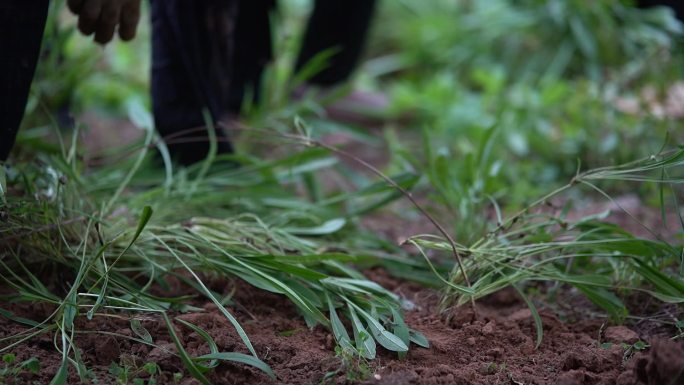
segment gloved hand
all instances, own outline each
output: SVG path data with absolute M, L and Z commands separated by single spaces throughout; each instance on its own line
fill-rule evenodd
M 135 36 L 140 16 L 140 12 L 141 0 L 68 0 L 68 6 L 70 10 L 78 16 L 78 28 L 83 34 L 88 35 L 95 33 L 95 41 L 101 44 L 105 44 L 112 39 L 117 25 L 120 38 L 125 41 L 132 40 Z

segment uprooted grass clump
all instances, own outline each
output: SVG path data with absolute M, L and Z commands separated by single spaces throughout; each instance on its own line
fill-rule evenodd
M 53 310 L 48 318 L 38 321 L 15 316 L 9 309 L 2 309 L 3 315 L 29 328 L 22 333 L 2 338 L 1 352 L 6 352 L 26 341 L 44 333 L 54 334 L 55 348 L 62 356 L 62 364 L 52 383 L 66 383 L 69 366 L 73 365 L 83 381 L 89 375 L 74 338 L 80 331 L 76 325 L 79 318 L 95 319 L 115 314 L 129 319 L 138 343 L 156 345 L 139 320 L 151 316 L 167 325 L 169 336 L 189 374 L 207 384 L 205 373 L 223 360 L 254 366 L 273 377 L 270 367 L 260 360 L 247 334 L 233 314 L 227 294 L 213 291 L 203 282 L 206 275 L 240 279 L 260 289 L 286 296 L 297 308 L 309 327 L 320 324 L 331 329 L 345 356 L 356 355 L 372 360 L 376 354 L 376 344 L 403 355 L 413 343 L 427 348 L 427 339 L 403 323 L 402 299 L 367 279 L 350 265 L 363 265 L 388 256 L 387 244 L 354 228 L 354 216 L 398 197 L 388 186 L 372 185 L 358 192 L 337 194 L 317 203 L 308 202 L 293 191 L 314 171 L 334 165 L 337 160 L 321 149 L 307 149 L 274 161 L 233 157 L 227 160 L 210 154 L 205 163 L 175 171 L 167 163 L 166 174 L 152 162 L 146 151 L 155 135 L 150 127 L 140 154 L 114 166 L 87 168 L 79 161 L 75 149 L 40 156 L 3 169 L 0 278 L 11 291 L 3 296 L 3 303 L 34 302 L 49 304 Z M 248 353 L 219 351 L 211 336 L 196 325 L 173 317 L 180 311 L 195 311 L 183 299 L 156 295 L 170 276 L 179 280 L 214 304 L 234 327 Z M 179 322 L 205 339 L 211 354 L 191 358 L 173 329 Z M 353 333 L 349 333 L 341 319 L 347 319 Z M 63 282 L 45 277 L 66 277 Z M 166 149 L 160 144 L 161 153 L 166 157 Z

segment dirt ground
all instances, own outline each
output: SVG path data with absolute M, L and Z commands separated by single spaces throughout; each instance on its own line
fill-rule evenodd
M 273 381 L 258 370 L 240 365 L 224 363 L 207 375 L 214 384 L 390 384 L 623 385 L 684 385 L 684 340 L 670 340 L 678 331 L 663 324 L 682 318 L 682 309 L 676 306 L 662 306 L 642 298 L 634 298 L 631 302 L 632 314 L 648 316 L 638 321 L 632 320 L 625 325 L 612 325 L 578 293 L 569 289 L 559 295 L 565 300 L 553 304 L 538 303 L 544 327 L 544 339 L 539 348 L 535 349 L 535 328 L 530 312 L 514 291 L 503 291 L 478 302 L 476 308 L 465 307 L 439 313 L 439 292 L 391 277 L 381 269 L 365 271 L 367 276 L 415 304 L 415 309 L 406 312 L 406 321 L 410 327 L 423 333 L 431 343 L 429 350 L 413 346 L 405 359 L 398 359 L 396 354 L 380 349 L 376 361 L 346 361 L 335 354 L 333 336 L 321 326 L 309 330 L 295 308 L 286 298 L 256 289 L 238 280 L 209 282 L 211 289 L 221 293 L 235 292 L 230 310 L 240 321 L 259 355 L 276 372 L 277 380 Z M 185 373 L 180 381 L 174 381 L 174 373 L 184 372 L 180 359 L 173 355 L 175 348 L 162 319 L 146 315 L 140 319 L 159 348 L 155 348 L 113 335 L 134 337 L 129 318 L 121 316 L 96 316 L 91 322 L 82 317 L 78 319 L 76 341 L 86 364 L 99 384 L 116 384 L 116 379 L 107 372 L 112 362 L 139 368 L 147 362 L 156 362 L 163 372 L 156 379 L 158 384 L 200 384 Z M 213 337 L 221 351 L 246 351 L 234 329 L 210 302 L 197 297 L 191 304 L 203 308 L 203 312 L 173 315 L 201 327 Z M 47 334 L 32 339 L 11 350 L 19 361 L 35 357 L 42 363 L 39 374 L 20 374 L 21 383 L 48 384 L 59 366 L 60 358 L 53 336 Z M 383 232 L 396 242 L 425 228 L 425 223 L 402 225 L 389 230 L 384 220 L 364 222 L 369 229 Z M 210 352 L 205 341 L 196 333 L 176 322 L 176 330 L 190 354 L 199 355 Z M 52 308 L 0 302 L 0 306 L 22 317 L 41 321 L 52 312 Z M 649 224 L 659 219 L 659 215 L 641 212 L 641 202 L 631 195 L 617 200 L 619 205 L 630 210 L 641 220 Z M 28 329 L 0 316 L 0 340 Z M 599 212 L 611 207 L 588 205 L 580 210 L 584 214 Z M 167 296 L 193 293 L 177 284 L 173 292 L 159 293 Z M 639 340 L 651 346 L 641 352 L 631 346 Z M 80 383 L 72 366 L 68 384 Z M 622 225 L 629 221 L 619 216 L 612 216 Z M 633 230 L 637 234 L 644 231 L 637 225 Z M 9 292 L 7 288 L 0 287 L 0 294 Z M 668 228 L 678 223 L 673 217 Z M 673 229 L 658 229 L 667 234 Z
M 449 314 L 437 314 L 438 292 L 394 279 L 378 268 L 365 274 L 417 305 L 405 315 L 409 326 L 422 332 L 432 344 L 429 350 L 413 346 L 406 358 L 401 360 L 388 351 L 380 351 L 378 359 L 345 367 L 342 359 L 335 356 L 332 335 L 321 326 L 309 331 L 295 309 L 285 298 L 259 290 L 241 282 L 211 281 L 212 289 L 225 292 L 235 288 L 234 306 L 230 308 L 243 325 L 260 357 L 272 367 L 278 377 L 277 382 L 249 367 L 223 363 L 208 376 L 216 384 L 527 384 L 552 384 L 575 385 L 585 384 L 650 385 L 684 384 L 684 342 L 668 340 L 676 331 L 652 320 L 621 326 L 607 324 L 605 320 L 591 317 L 579 298 L 568 291 L 569 302 L 579 304 L 565 309 L 546 309 L 541 312 L 544 325 L 544 339 L 538 350 L 534 346 L 534 325 L 529 311 L 513 291 L 503 291 L 478 303 L 475 311 L 469 307 L 454 309 Z M 90 322 L 83 317 L 78 321 L 76 342 L 88 367 L 92 368 L 98 384 L 115 384 L 115 378 L 107 373 L 111 362 L 141 367 L 145 362 L 156 362 L 164 372 L 157 379 L 158 384 L 173 384 L 173 373 L 183 371 L 181 361 L 172 354 L 175 349 L 162 320 L 146 315 L 141 322 L 162 350 L 101 333 L 105 332 L 134 337 L 128 318 L 96 317 Z M 198 313 L 176 314 L 177 318 L 192 322 L 211 334 L 221 351 L 246 351 L 228 321 L 213 306 L 198 299 L 195 304 L 206 310 Z M 11 351 L 21 360 L 38 357 L 42 369 L 38 375 L 22 374 L 23 383 L 47 384 L 58 368 L 60 358 L 50 334 L 33 339 Z M 204 339 L 176 322 L 176 328 L 190 354 L 199 355 L 209 352 Z M 3 303 L 1 307 L 40 322 L 52 309 Z M 27 329 L 0 316 L 0 339 Z M 638 340 L 646 341 L 652 347 L 642 352 L 628 348 Z M 659 313 L 680 316 L 678 308 L 661 308 Z M 186 375 L 179 383 L 186 385 L 199 383 Z M 72 367 L 69 384 L 79 382 Z M 177 286 L 174 294 L 181 294 L 188 289 Z

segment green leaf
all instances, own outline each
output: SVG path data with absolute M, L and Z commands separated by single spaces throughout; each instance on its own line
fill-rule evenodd
M 304 265 L 311 265 L 320 263 L 326 261 L 353 262 L 357 260 L 358 256 L 340 253 L 322 253 L 320 254 L 288 255 L 283 255 L 273 256 L 277 261 L 290 264 L 297 263 Z
M 74 321 L 79 312 L 77 303 L 76 290 L 71 290 L 65 299 L 63 303 L 64 308 L 63 313 L 64 322 L 66 330 L 70 331 L 73 330 Z
M 654 268 L 644 261 L 638 258 L 633 258 L 634 266 L 635 270 L 657 288 L 665 294 L 672 296 L 677 296 L 681 297 L 684 296 L 684 284 L 675 277 L 670 277 L 658 270 Z
M 0 315 L 15 322 L 29 326 L 34 327 L 38 327 L 39 323 L 33 320 L 27 318 L 19 317 L 15 316 L 11 311 L 0 308 Z
M 253 356 L 241 353 L 229 352 L 218 352 L 216 353 L 212 353 L 200 356 L 193 359 L 195 361 L 217 360 L 228 361 L 249 365 L 262 371 L 270 377 L 275 380 L 276 376 L 270 367 L 265 363 L 259 359 Z
M 411 329 L 409 329 L 410 337 L 410 341 L 415 344 L 421 347 L 425 348 L 429 348 L 430 346 L 428 339 L 421 333 L 415 330 Z
M 313 289 L 308 287 L 296 280 L 292 279 L 288 279 L 285 283 L 298 293 L 301 297 L 305 299 L 316 307 L 319 308 L 323 306 L 323 304 L 319 295 L 320 290 L 316 287 Z
M 203 240 L 220 253 L 224 255 L 229 259 L 249 271 L 249 273 L 266 281 L 277 290 L 281 290 L 283 294 L 293 301 L 298 308 L 308 316 L 327 326 L 328 322 L 327 318 L 314 306 L 307 300 L 299 295 L 277 278 L 250 264 L 241 259 L 234 256 L 227 252 L 216 244 L 200 234 L 194 233 Z M 179 261 L 190 271 L 192 270 L 176 255 Z M 250 343 L 246 342 L 254 356 L 256 356 Z M 237 324 L 236 319 L 234 324 Z M 230 315 L 231 318 L 235 318 Z
M 352 325 L 354 334 L 354 338 L 356 342 L 356 348 L 360 355 L 368 359 L 374 359 L 376 354 L 376 346 L 375 341 L 367 331 L 359 319 L 351 304 L 348 301 L 348 306 L 352 320 Z
M 379 344 L 391 351 L 404 352 L 408 351 L 408 347 L 400 338 L 386 330 L 379 321 L 358 306 L 350 302 L 350 303 L 366 321 L 369 329 Z
M 30 372 L 30 373 L 37 374 L 40 370 L 40 361 L 35 357 L 34 357 L 22 362 L 20 365 L 21 368 Z
M 153 342 L 152 336 L 150 334 L 142 325 L 142 324 L 139 319 L 133 318 L 132 318 L 130 322 L 130 326 L 132 331 L 139 337 L 146 342 L 152 344 Z
M 311 269 L 291 264 L 283 263 L 272 260 L 273 261 L 254 263 L 257 265 L 271 269 L 277 271 L 290 274 L 306 280 L 315 282 L 324 279 L 328 277 L 328 275 L 319 272 Z
M 130 248 L 140 235 L 152 216 L 153 211 L 150 206 L 145 206 L 139 219 L 135 234 L 127 246 L 120 253 L 116 260 L 122 257 Z M 104 271 L 104 281 L 99 294 L 94 305 L 92 307 L 87 313 L 87 317 L 89 321 L 102 303 L 105 295 L 109 277 L 108 271 L 111 266 Z M 101 252 L 104 252 L 104 245 Z
M 538 349 L 542 342 L 543 338 L 543 327 L 541 318 L 538 312 L 536 307 L 532 301 L 517 285 L 513 285 L 513 286 L 524 301 L 530 310 L 533 319 L 535 324 L 536 338 L 535 349 Z
M 643 341 L 639 340 L 640 341 L 635 342 L 633 346 L 635 350 L 642 350 L 646 349 L 649 345 Z
M 149 362 L 144 365 L 143 364 L 143 369 L 150 375 L 155 375 L 159 370 L 159 368 L 157 364 L 153 362 Z
M 64 359 L 63 359 L 61 364 L 57 372 L 50 382 L 50 385 L 65 385 L 66 383 L 68 371 L 68 360 Z
M 250 352 L 256 357 L 256 353 L 247 334 L 234 316 L 229 312 L 226 309 L 221 303 L 203 283 L 193 270 L 188 266 L 178 254 L 161 239 L 156 236 L 155 237 L 176 259 L 195 279 L 206 296 L 216 305 L 218 309 L 229 321 L 233 326 L 240 337 Z M 202 239 L 209 243 L 220 252 L 226 253 L 225 251 L 204 238 Z M 227 254 L 228 257 L 233 258 L 230 254 Z
M 4 354 L 2 357 L 2 361 L 6 364 L 8 365 L 12 365 L 16 360 L 16 358 L 15 354 L 9 353 L 8 354 Z
M 394 327 L 393 328 L 393 333 L 408 347 L 410 343 L 410 335 L 408 326 L 405 323 L 403 318 L 401 314 L 398 310 L 393 307 L 390 308 L 392 315 Z M 399 358 L 403 358 L 406 356 L 406 352 L 398 352 Z
M 340 319 L 337 314 L 332 302 L 327 293 L 326 294 L 326 298 L 328 305 L 330 315 L 331 327 L 335 338 L 341 348 L 356 352 L 356 350 L 351 343 L 350 337 Z
M 198 334 L 202 338 L 206 341 L 209 347 L 211 353 L 218 353 L 219 351 L 218 347 L 214 340 L 206 331 L 199 327 L 193 324 L 179 318 L 175 319 Z M 200 365 L 199 368 L 205 371 L 217 366 L 218 364 L 216 360 L 212 360 L 208 365 Z
M 570 18 L 569 26 L 581 51 L 586 58 L 590 60 L 595 60 L 597 56 L 597 42 L 595 39 L 595 35 L 589 31 L 584 22 L 580 17 L 576 16 Z
M 627 314 L 627 310 L 621 300 L 611 292 L 604 289 L 581 284 L 575 284 L 573 285 L 585 294 L 589 300 L 609 313 L 614 318 L 617 320 L 622 320 Z
M 162 313 L 163 318 L 169 331 L 170 336 L 176 347 L 181 361 L 190 375 L 196 379 L 204 385 L 212 385 L 209 381 L 203 374 L 200 368 L 196 364 L 184 348 L 177 334 L 176 333 L 172 322 L 166 313 Z
M 322 224 L 318 226 L 305 228 L 296 228 L 294 227 L 286 228 L 283 230 L 292 234 L 301 235 L 326 235 L 334 233 L 338 231 L 345 226 L 346 222 L 345 218 L 337 218 L 326 221 Z

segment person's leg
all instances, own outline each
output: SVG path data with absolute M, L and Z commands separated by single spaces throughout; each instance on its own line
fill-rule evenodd
M 207 155 L 209 142 L 197 138 L 207 135 L 201 129 L 185 134 L 180 133 L 205 125 L 201 110 L 208 109 L 214 121 L 238 114 L 246 93 L 250 90 L 257 95 L 262 71 L 272 56 L 269 14 L 275 5 L 275 0 L 152 0 L 153 47 L 152 88 L 153 108 L 156 126 L 162 136 L 171 136 L 169 149 L 184 164 L 196 163 Z M 233 151 L 226 136 L 219 129 L 220 143 L 219 151 L 225 153 Z
M 330 60 L 329 66 L 314 76 L 309 82 L 313 84 L 325 86 L 336 84 L 347 79 L 354 69 L 360 57 L 375 8 L 377 0 L 316 0 L 314 8 L 307 28 L 296 68 L 300 69 L 308 62 L 319 53 L 328 49 L 338 50 Z
M 233 53 L 233 24 L 236 18 L 237 1 L 219 0 L 151 0 L 152 35 L 152 70 L 151 85 L 153 110 L 156 128 L 163 137 L 169 137 L 169 148 L 173 156 L 185 164 L 190 164 L 204 159 L 209 151 L 209 143 L 206 130 L 200 129 L 206 125 L 202 110 L 208 110 L 215 124 L 226 111 L 224 107 L 227 103 L 226 91 L 230 86 L 230 75 Z M 222 131 L 217 129 L 220 153 L 232 152 L 231 147 Z
M 271 12 L 275 10 L 276 6 L 275 0 L 239 0 L 238 15 L 235 30 L 235 42 L 231 76 L 232 82 L 229 95 L 229 111 L 237 115 L 240 111 L 244 97 L 249 93 L 256 101 L 258 99 L 261 77 L 266 66 L 272 59 L 273 54 L 272 49 L 270 17 Z
M 40 52 L 40 48 L 48 11 L 49 0 L 24 0 L 20 1 L 0 1 L 0 49 L 2 53 L 0 60 L 0 160 L 6 160 L 13 145 L 23 116 L 31 84 Z

